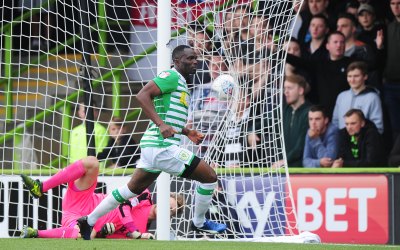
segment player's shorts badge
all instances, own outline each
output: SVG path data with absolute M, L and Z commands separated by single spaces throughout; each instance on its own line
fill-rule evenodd
M 185 151 L 181 151 L 178 156 L 179 159 L 183 161 L 185 161 L 189 160 L 190 154 Z

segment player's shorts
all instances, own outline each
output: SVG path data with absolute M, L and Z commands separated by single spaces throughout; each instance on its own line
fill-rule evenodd
M 146 147 L 141 149 L 141 156 L 137 166 L 137 168 L 140 168 L 148 172 L 154 173 L 158 173 L 165 172 L 175 176 L 179 176 L 186 170 L 186 165 L 190 165 L 195 157 L 195 155 L 190 151 L 186 149 L 179 147 L 175 145 L 171 145 L 171 146 L 163 148 L 150 147 Z

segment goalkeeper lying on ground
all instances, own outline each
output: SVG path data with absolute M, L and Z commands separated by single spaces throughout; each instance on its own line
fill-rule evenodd
M 39 198 L 50 189 L 62 184 L 67 183 L 68 187 L 62 202 L 62 218 L 61 227 L 47 230 L 39 230 L 24 226 L 21 232 L 21 238 L 80 238 L 80 233 L 77 224 L 77 219 L 91 212 L 106 196 L 106 194 L 99 193 L 94 193 L 97 183 L 97 179 L 99 168 L 99 164 L 96 158 L 89 156 L 73 163 L 45 181 L 34 180 L 25 175 L 21 176 L 26 187 L 35 198 Z M 122 204 L 118 207 L 102 217 L 95 225 L 91 235 L 92 239 L 96 237 L 142 239 L 154 239 L 153 235 L 147 232 L 147 228 L 151 221 L 156 219 L 156 205 L 152 204 L 150 192 L 147 190 L 140 195 L 127 203 Z M 171 194 L 171 215 L 180 214 L 183 209 L 183 197 L 175 194 Z

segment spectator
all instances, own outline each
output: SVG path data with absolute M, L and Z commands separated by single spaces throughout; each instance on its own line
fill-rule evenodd
M 207 61 L 207 68 L 209 68 L 209 72 L 207 72 L 210 76 L 210 81 L 205 81 L 198 85 L 195 85 L 191 92 L 191 101 L 189 109 L 190 111 L 188 124 L 191 125 L 198 122 L 201 118 L 204 110 L 205 110 L 205 105 L 209 107 L 209 103 L 214 101 L 215 97 L 212 92 L 212 81 L 216 79 L 219 75 L 227 72 L 228 68 L 225 62 L 225 57 L 224 57 L 217 53 L 212 54 Z
M 382 134 L 384 130 L 383 121 L 383 117 L 381 101 L 376 89 L 365 85 L 368 77 L 367 70 L 367 66 L 365 62 L 356 61 L 350 64 L 347 69 L 347 79 L 350 86 L 349 90 L 344 91 L 338 95 L 333 114 L 332 123 L 340 129 L 345 128 L 345 118 L 344 116 L 349 109 L 358 109 L 362 110 L 365 118 L 373 122 L 378 129 L 379 133 Z
M 225 56 L 233 57 L 237 57 L 242 55 L 241 48 L 240 43 L 241 45 L 241 32 L 248 29 L 250 8 L 246 3 L 245 5 L 237 5 L 229 9 L 225 12 L 225 16 L 223 22 L 223 32 L 224 52 Z
M 302 159 L 304 150 L 305 138 L 308 128 L 308 112 L 311 105 L 308 101 L 305 100 L 305 95 L 309 89 L 308 83 L 306 82 L 304 78 L 298 75 L 293 75 L 291 76 L 287 76 L 284 82 L 284 93 L 286 102 L 283 107 L 283 132 L 284 134 L 286 154 L 289 167 L 302 167 Z
M 376 56 L 375 64 L 374 68 L 369 70 L 367 84 L 372 85 L 380 90 L 382 89 L 382 78 L 384 61 L 385 59 L 383 41 L 383 33 L 384 29 L 383 25 L 376 20 L 375 10 L 371 5 L 367 4 L 361 4 L 358 10 L 358 20 L 360 24 L 360 29 L 358 33 L 357 39 L 365 43 L 368 47 L 372 48 L 373 52 Z
M 391 0 L 390 5 L 392 12 L 395 18 L 388 26 L 387 30 L 386 45 L 387 55 L 384 73 L 384 101 L 387 107 L 388 112 L 391 124 L 392 131 L 393 135 L 393 140 L 394 142 L 400 131 L 400 66 L 399 62 L 400 54 L 400 0 Z
M 227 72 L 228 68 L 225 62 L 225 57 L 216 53 L 209 57 L 208 65 L 210 75 L 212 80 L 195 86 L 192 90 L 189 116 L 187 127 L 189 128 L 193 128 L 205 134 L 203 142 L 200 146 L 192 145 L 193 149 L 193 152 L 200 149 L 199 155 L 202 157 L 207 150 L 209 144 L 213 137 L 215 132 L 227 109 L 227 105 L 226 101 L 220 100 L 217 98 L 217 94 L 212 91 L 212 81 L 216 79 L 219 75 Z
M 388 165 L 392 167 L 400 167 L 400 136 L 398 136 L 391 151 L 389 156 Z
M 244 167 L 248 165 L 241 165 L 250 163 L 247 156 L 251 153 L 247 146 L 247 140 L 246 142 L 245 137 L 246 130 L 248 126 L 248 119 L 250 114 L 250 110 L 251 100 L 249 94 L 250 90 L 246 91 L 242 89 L 240 92 L 238 101 L 232 104 L 232 110 L 234 110 L 233 114 L 229 116 L 226 122 L 226 134 L 215 135 L 221 137 L 216 140 L 218 144 L 223 144 L 218 146 L 222 148 L 223 153 L 220 154 L 219 161 L 224 167 L 229 168 Z
M 296 39 L 298 38 L 298 34 L 303 22 L 301 13 L 305 13 L 304 12 L 306 5 L 307 4 L 303 4 L 301 0 L 296 0 L 292 2 L 293 7 L 293 11 L 297 14 L 296 16 L 296 18 L 291 22 L 290 27 L 293 27 L 292 36 L 292 37 Z M 300 13 L 298 14 L 296 13 Z
M 246 63 L 251 64 L 256 63 L 270 55 L 270 53 L 274 50 L 272 33 L 267 31 L 269 30 L 268 24 L 268 20 L 262 15 L 253 16 L 253 17 L 250 23 L 249 30 L 249 40 L 242 44 L 242 50 L 243 54 L 247 57 Z
M 308 9 L 313 16 L 315 15 L 322 14 L 327 16 L 328 14 L 327 12 L 329 4 L 329 0 L 309 0 L 307 1 Z
M 355 17 L 357 17 L 358 13 L 358 9 L 360 5 L 360 3 L 356 0 L 352 0 L 348 2 L 345 7 L 345 12 L 351 14 Z
M 382 30 L 383 26 L 380 24 L 376 22 L 376 20 L 375 11 L 371 5 L 367 4 L 362 4 L 358 9 L 357 14 L 358 12 L 357 18 L 358 16 L 358 22 L 360 25 L 360 31 L 357 36 L 357 39 L 363 42 L 372 48 L 376 51 L 377 49 L 377 45 L 375 41 L 377 34 L 378 30 Z
M 324 15 L 329 20 L 330 16 L 327 10 L 328 10 L 329 0 L 307 0 L 307 3 L 308 9 L 300 13 L 302 20 L 302 25 L 300 29 L 298 34 L 298 38 L 299 42 L 303 45 L 311 40 L 311 37 L 309 31 L 310 22 L 312 17 L 316 15 Z M 329 24 L 329 27 L 332 28 L 334 27 L 334 24 Z
M 328 35 L 327 40 L 326 47 L 328 51 L 328 57 L 321 60 L 298 58 L 289 54 L 287 56 L 287 62 L 293 65 L 297 68 L 301 68 L 313 75 L 315 80 L 311 85 L 311 91 L 310 95 L 317 98 L 315 102 L 324 106 L 327 110 L 329 117 L 331 117 L 336 101 L 337 95 L 348 88 L 345 74 L 347 66 L 351 63 L 352 59 L 344 56 L 345 43 L 344 45 L 345 38 L 342 33 L 337 31 L 334 31 Z
M 312 80 L 310 74 L 305 70 L 301 67 L 296 67 L 291 64 L 287 62 L 286 64 L 285 62 L 285 76 L 294 75 L 299 75 L 303 76 L 306 80 L 307 82 L 311 82 Z M 302 57 L 302 52 L 300 44 L 295 38 L 291 38 L 285 45 L 287 53 L 294 56 L 298 57 Z M 316 92 L 310 91 L 308 95 L 305 97 L 312 102 L 315 102 L 319 99 L 315 96 L 310 95 Z
M 377 20 L 384 22 L 388 17 L 390 14 L 389 1 L 375 0 L 356 0 L 361 4 L 359 5 L 366 4 L 367 4 L 371 6 L 375 11 L 375 13 Z
M 371 121 L 365 119 L 365 117 L 362 111 L 358 109 L 350 109 L 345 115 L 345 122 L 346 128 L 340 130 L 339 135 L 339 144 L 338 159 L 334 161 L 332 168 L 347 167 L 375 167 L 383 165 L 385 161 L 384 156 L 384 147 L 381 136 L 376 127 Z
M 376 55 L 374 51 L 368 45 L 361 41 L 356 38 L 357 22 L 353 15 L 346 13 L 342 13 L 339 17 L 337 21 L 337 30 L 341 32 L 345 37 L 345 56 L 351 57 L 356 60 L 363 61 L 367 63 L 370 70 L 375 69 L 376 67 Z
M 70 135 L 70 153 L 69 162 L 71 163 L 83 158 L 87 156 L 87 133 L 85 123 L 86 116 L 85 105 L 82 101 L 79 105 L 77 113 L 82 122 L 81 124 L 73 128 Z M 99 114 L 99 110 L 97 104 L 93 99 L 92 103 L 93 105 L 94 127 L 95 149 L 97 154 L 103 151 L 104 147 L 108 144 L 108 140 L 107 129 L 102 125 L 98 121 Z
M 300 58 L 302 56 L 302 52 L 301 47 L 299 43 L 296 38 L 291 38 L 286 44 L 286 49 L 287 53 Z M 285 74 L 286 76 L 296 74 L 296 70 L 297 70 L 292 64 L 288 63 L 286 63 L 285 66 Z
M 198 57 L 197 70 L 193 77 L 189 87 L 197 86 L 210 81 L 210 76 L 208 72 L 209 71 L 208 64 L 206 63 L 209 58 L 212 51 L 212 42 L 211 40 L 213 36 L 212 32 L 208 31 L 203 25 L 199 24 L 191 24 L 188 30 L 188 42 L 195 50 Z
M 108 144 L 103 150 L 103 151 L 97 154 L 98 161 L 99 160 L 107 159 L 113 162 L 112 168 L 123 167 L 134 167 L 134 165 L 139 158 L 140 151 L 138 146 L 136 142 L 132 138 L 130 133 L 128 133 L 126 126 L 121 118 L 117 117 L 113 117 L 111 122 L 109 125 L 109 132 L 110 138 Z
M 311 36 L 311 40 L 305 44 L 304 49 L 308 56 L 313 57 L 318 60 L 320 60 L 324 57 L 326 57 L 327 51 L 325 45 L 326 41 L 326 37 L 329 31 L 328 20 L 324 15 L 320 14 L 313 16 L 310 23 L 309 30 Z
M 305 141 L 305 145 L 303 157 L 303 166 L 307 168 L 331 167 L 333 163 L 337 156 L 338 146 L 338 128 L 334 125 L 329 122 L 329 118 L 324 107 L 319 105 L 316 105 L 311 107 L 308 113 L 309 129 L 306 136 Z

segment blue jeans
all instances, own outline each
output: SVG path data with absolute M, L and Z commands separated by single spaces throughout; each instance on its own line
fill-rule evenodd
M 387 82 L 383 85 L 384 95 L 384 102 L 387 108 L 389 116 L 391 126 L 393 134 L 394 137 L 398 135 L 400 132 L 400 83 L 388 82 Z

